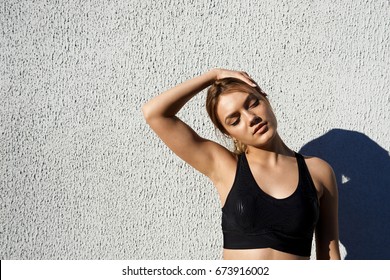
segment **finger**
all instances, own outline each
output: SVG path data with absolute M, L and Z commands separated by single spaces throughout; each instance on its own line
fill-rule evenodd
M 246 78 L 242 80 L 248 84 L 253 87 L 257 87 L 257 85 L 253 80 L 249 78 L 250 79 Z
M 249 73 L 243 72 L 242 71 L 243 79 L 244 81 L 250 85 L 254 87 L 258 86 L 257 85 L 255 81 L 247 74 Z
M 243 71 L 240 73 L 248 78 L 250 78 L 250 76 L 247 72 Z
M 243 71 L 242 71 L 239 73 L 243 76 L 243 80 L 250 85 L 254 87 L 258 86 L 257 85 L 256 83 L 247 72 Z

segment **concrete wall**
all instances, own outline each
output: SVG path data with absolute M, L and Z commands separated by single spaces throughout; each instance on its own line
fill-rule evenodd
M 222 236 L 220 224 L 220 206 L 217 194 L 210 182 L 172 154 L 145 124 L 140 109 L 142 104 L 163 90 L 214 67 L 221 67 L 248 71 L 269 95 L 279 121 L 279 132 L 291 148 L 314 154 L 320 153 L 336 167 L 340 190 L 340 238 L 343 245 L 343 258 L 390 258 L 388 215 L 389 166 L 390 18 L 390 4 L 386 0 L 310 1 L 293 0 L 285 1 L 179 1 L 124 0 L 106 1 L 3 1 L 0 5 L 0 119 L 0 189 L 0 259 L 220 259 L 222 250 Z M 179 114 L 201 135 L 225 143 L 215 133 L 204 109 L 205 94 L 199 94 Z

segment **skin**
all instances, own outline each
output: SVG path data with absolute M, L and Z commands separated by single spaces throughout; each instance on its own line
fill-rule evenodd
M 222 69 L 213 69 L 199 76 L 184 82 L 155 97 L 145 104 L 142 109 L 145 118 L 148 124 L 173 152 L 197 170 L 211 179 L 219 194 L 222 207 L 234 181 L 237 162 L 236 155 L 219 144 L 210 140 L 202 138 L 191 128 L 176 116 L 177 112 L 194 96 L 217 80 L 227 77 L 239 78 L 252 86 L 257 86 L 247 73 Z M 276 198 L 285 198 L 292 194 L 297 186 L 298 178 L 298 167 L 293 151 L 284 144 L 277 131 L 277 121 L 270 104 L 265 97 L 257 97 L 241 92 L 231 92 L 220 96 L 217 108 L 217 115 L 225 129 L 231 137 L 247 145 L 247 159 L 254 178 L 263 191 Z M 314 157 L 305 159 L 317 191 L 317 196 L 320 203 L 320 218 L 316 228 L 316 245 L 317 259 L 340 259 L 338 243 L 337 194 L 337 188 L 333 170 L 325 161 Z M 256 249 L 236 250 L 223 249 L 223 259 L 307 259 L 300 256 L 286 253 L 269 248 Z M 262 126 L 255 134 L 254 131 Z

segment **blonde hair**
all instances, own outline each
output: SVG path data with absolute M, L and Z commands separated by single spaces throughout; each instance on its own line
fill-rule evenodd
M 241 80 L 236 78 L 229 77 L 217 80 L 210 86 L 207 92 L 206 103 L 206 108 L 207 112 L 215 127 L 225 136 L 230 137 L 229 134 L 223 126 L 217 115 L 217 108 L 219 97 L 223 94 L 234 92 L 244 92 L 249 94 L 253 94 L 257 96 L 261 95 L 261 96 L 265 97 L 268 95 L 262 91 L 260 87 L 253 87 Z M 234 154 L 240 154 L 246 152 L 247 148 L 247 145 L 242 143 L 239 141 L 234 139 Z

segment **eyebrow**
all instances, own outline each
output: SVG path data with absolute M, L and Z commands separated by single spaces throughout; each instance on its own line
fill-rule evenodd
M 252 101 L 253 99 L 257 99 L 257 97 L 252 94 L 249 94 L 247 98 L 245 100 L 243 104 L 245 106 L 247 106 L 251 100 Z M 230 114 L 225 118 L 225 124 L 229 124 L 227 122 L 228 119 L 236 117 L 239 114 L 236 112 L 234 112 Z

